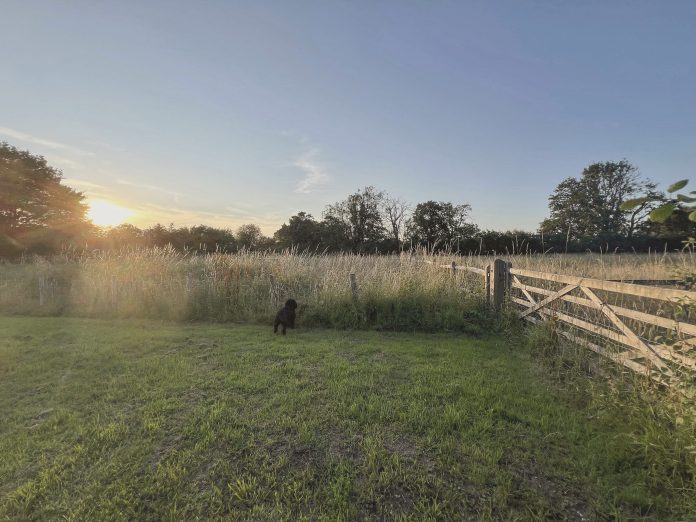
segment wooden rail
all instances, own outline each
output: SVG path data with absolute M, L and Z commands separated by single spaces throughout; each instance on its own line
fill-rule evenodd
M 677 318 L 670 318 L 610 303 L 608 295 L 603 297 L 596 291 L 618 296 L 629 296 L 635 305 L 644 305 L 652 300 L 684 306 L 696 302 L 696 292 L 669 288 L 659 287 L 510 268 L 512 279 L 510 285 L 511 303 L 521 306 L 520 317 L 533 322 L 552 319 L 569 328 L 561 331 L 564 336 L 633 370 L 649 376 L 661 382 L 670 382 L 680 370 L 696 371 L 696 325 Z M 668 344 L 660 340 L 647 339 L 639 335 L 642 327 L 656 327 L 665 332 L 662 338 L 672 337 L 673 343 Z M 601 346 L 588 340 L 588 335 L 609 341 L 619 350 Z M 543 281 L 544 287 L 520 279 Z M 549 288 L 548 283 L 564 285 L 560 288 Z M 520 292 L 515 296 L 514 289 Z
M 492 266 L 485 269 L 455 265 L 436 265 L 453 271 L 464 270 L 486 276 L 487 294 L 492 307 L 498 309 L 506 302 L 517 308 L 520 318 L 533 323 L 550 320 L 557 321 L 559 334 L 575 343 L 602 355 L 632 370 L 646 375 L 662 383 L 672 383 L 683 371 L 696 372 L 696 324 L 687 322 L 695 317 L 665 317 L 665 308 L 679 308 L 696 314 L 696 292 L 679 289 L 558 274 L 513 268 L 510 263 L 497 259 Z M 653 313 L 648 310 L 660 303 L 658 311 Z M 647 329 L 660 334 L 644 336 Z M 617 304 L 610 302 L 619 299 L 623 302 Z
M 435 265 L 434 261 L 425 260 L 426 264 L 434 265 L 438 268 L 445 268 L 451 270 L 454 276 L 459 271 L 464 271 L 474 273 L 483 276 L 484 280 L 484 289 L 487 301 L 491 302 L 492 299 L 491 294 L 492 290 L 491 275 L 491 268 L 489 265 L 484 269 L 462 265 L 457 265 L 454 261 L 450 264 L 443 264 Z

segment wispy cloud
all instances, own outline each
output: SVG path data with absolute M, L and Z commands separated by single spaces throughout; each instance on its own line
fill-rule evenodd
M 307 151 L 295 161 L 293 165 L 304 171 L 304 177 L 296 187 L 295 192 L 300 193 L 308 194 L 316 191 L 320 186 L 324 185 L 330 181 L 331 177 L 327 174 L 326 169 L 319 159 L 320 153 L 319 149 L 315 147 Z
M 39 137 L 14 129 L 6 127 L 0 127 L 0 135 L 8 137 L 12 139 L 45 147 L 54 150 L 63 151 L 82 156 L 94 156 L 94 154 L 66 144 L 52 140 Z
M 182 194 L 178 192 L 174 191 L 161 187 L 149 184 L 143 184 L 119 178 L 120 179 L 116 179 L 116 183 L 136 188 L 143 189 L 167 195 L 173 196 L 174 200 L 178 201 Z
M 101 185 L 88 181 L 74 178 L 63 178 L 63 182 L 68 185 L 79 188 L 90 189 L 100 189 L 102 190 L 106 188 L 102 185 Z

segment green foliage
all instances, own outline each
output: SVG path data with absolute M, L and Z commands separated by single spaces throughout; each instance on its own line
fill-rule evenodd
M 317 249 L 321 243 L 322 237 L 322 228 L 319 222 L 314 219 L 312 215 L 304 212 L 299 212 L 298 214 L 291 217 L 287 224 L 283 224 L 278 231 L 275 232 L 274 237 L 277 246 L 284 248 L 295 248 L 301 251 Z
M 667 189 L 667 192 L 672 193 L 673 193 L 680 190 L 685 187 L 688 183 L 689 179 L 684 179 L 670 185 Z
M 696 405 L 693 400 L 693 388 L 663 389 L 647 379 L 606 360 L 585 349 L 569 344 L 557 335 L 556 324 L 547 323 L 530 328 L 527 338 L 529 347 L 538 354 L 549 375 L 561 382 L 566 389 L 574 390 L 578 401 L 583 404 L 588 416 L 612 428 L 624 431 L 622 437 L 608 441 L 607 449 L 613 454 L 613 462 L 603 462 L 600 467 L 608 473 L 625 473 L 632 478 L 626 488 L 615 493 L 618 503 L 629 503 L 637 507 L 638 515 L 653 519 L 690 519 L 687 511 L 696 512 L 696 445 Z M 639 478 L 637 469 L 646 470 L 645 476 Z
M 335 231 L 340 231 L 354 252 L 370 250 L 385 237 L 386 231 L 381 210 L 385 194 L 374 187 L 368 186 L 355 193 L 350 195 L 344 200 L 328 206 L 324 213 L 324 220 L 327 224 L 329 229 Z
M 649 215 L 650 219 L 659 223 L 663 223 L 672 215 L 674 211 L 677 207 L 677 205 L 673 203 L 667 203 L 651 211 Z
M 584 238 L 625 236 L 631 238 L 662 196 L 656 190 L 656 184 L 641 177 L 637 168 L 625 160 L 617 162 L 605 162 L 592 164 L 583 170 L 580 178 L 567 178 L 558 185 L 549 199 L 550 217 L 540 224 L 545 233 L 565 234 L 570 239 L 579 240 Z M 645 194 L 645 197 L 635 198 L 639 194 Z
M 256 249 L 268 247 L 270 243 L 270 239 L 263 236 L 262 232 L 259 226 L 254 224 L 246 224 L 239 227 L 236 234 L 236 243 L 238 247 L 248 249 Z
M 693 205 L 696 201 L 696 197 L 693 197 L 696 191 L 692 191 L 690 196 L 683 194 L 677 194 L 675 199 L 661 206 L 650 213 L 650 219 L 658 223 L 664 223 L 674 216 L 681 213 L 685 214 L 690 222 L 696 222 L 696 209 Z M 668 193 L 672 194 L 684 188 L 688 183 L 689 179 L 684 179 L 670 185 L 667 190 Z M 625 203 L 622 207 L 623 210 L 630 211 L 637 200 L 632 200 Z M 655 201 L 655 197 L 649 196 L 638 199 L 650 201 Z
M 0 256 L 9 256 L 30 248 L 40 252 L 49 253 L 58 249 L 62 241 L 67 241 L 88 232 L 89 226 L 85 218 L 86 208 L 83 194 L 61 184 L 62 172 L 49 166 L 44 158 L 16 148 L 4 142 L 0 142 Z
M 416 205 L 412 216 L 407 225 L 409 235 L 413 242 L 423 244 L 430 249 L 434 249 L 438 246 L 443 247 L 456 248 L 458 242 L 463 242 L 473 237 L 478 231 L 477 227 L 468 221 L 471 206 L 467 204 L 456 205 L 446 202 L 427 201 Z

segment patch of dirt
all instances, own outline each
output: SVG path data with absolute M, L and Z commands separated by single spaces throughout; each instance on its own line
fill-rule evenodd
M 526 488 L 545 498 L 550 510 L 548 520 L 580 521 L 584 522 L 597 520 L 597 516 L 592 508 L 587 494 L 576 485 L 561 477 L 551 475 L 545 472 L 534 458 L 520 459 L 508 455 L 501 463 L 512 475 L 517 485 L 517 492 L 511 494 L 510 503 L 520 502 L 524 504 L 525 498 L 514 498 Z

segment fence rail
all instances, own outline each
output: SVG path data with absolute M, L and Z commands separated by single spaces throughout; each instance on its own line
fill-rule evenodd
M 453 271 L 453 275 L 458 270 L 464 270 L 485 276 L 490 305 L 497 309 L 506 301 L 515 307 L 520 318 L 533 323 L 552 320 L 559 324 L 559 334 L 634 371 L 647 375 L 660 382 L 671 383 L 682 371 L 696 372 L 696 324 L 687 321 L 694 320 L 696 295 L 694 291 L 558 274 L 513 268 L 510 263 L 498 259 L 486 269 L 452 265 L 436 265 Z

